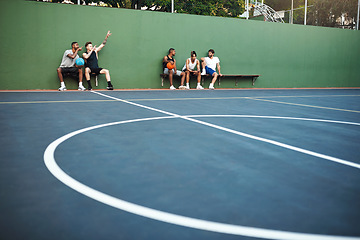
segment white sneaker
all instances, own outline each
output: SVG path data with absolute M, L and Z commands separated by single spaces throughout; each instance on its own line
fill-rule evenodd
M 206 75 L 206 70 L 204 68 L 201 74 L 202 75 Z
M 58 89 L 60 91 L 66 91 L 67 90 L 66 87 L 67 86 L 63 86 Z
M 80 91 L 85 91 L 87 89 L 85 87 L 81 86 L 79 86 L 78 89 Z
M 172 85 L 170 88 L 170 90 L 176 90 L 176 88 Z
M 205 89 L 200 85 L 198 85 L 196 89 L 201 90 Z
M 185 87 L 186 90 L 190 90 L 190 87 L 188 86 Z
M 214 86 L 209 86 L 209 90 L 214 90 L 215 89 Z
M 185 90 L 187 88 L 185 86 L 181 85 L 180 87 L 179 85 L 179 90 Z

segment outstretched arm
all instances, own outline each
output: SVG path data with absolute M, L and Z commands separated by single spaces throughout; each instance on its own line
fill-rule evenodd
M 101 45 L 97 48 L 96 49 L 95 51 L 98 52 L 104 47 L 106 43 L 108 38 L 112 33 L 111 34 L 109 30 L 105 38 L 105 40 L 101 43 L 103 44 L 99 44 Z

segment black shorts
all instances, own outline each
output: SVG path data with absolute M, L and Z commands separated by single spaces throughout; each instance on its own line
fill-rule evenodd
M 61 67 L 61 71 L 62 75 L 78 75 L 79 73 L 79 69 L 75 67 Z
M 93 68 L 87 67 L 90 68 L 91 72 L 92 73 L 98 75 L 100 74 L 100 71 L 104 68 Z

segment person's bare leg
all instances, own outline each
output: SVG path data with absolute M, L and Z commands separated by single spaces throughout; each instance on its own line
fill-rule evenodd
M 216 82 L 218 75 L 219 74 L 215 73 L 213 75 L 212 84 L 214 84 Z
M 83 72 L 82 68 L 79 68 L 78 72 L 79 70 L 79 83 L 82 83 L 83 77 Z
M 169 70 L 169 78 L 170 86 L 173 86 L 173 70 Z
M 86 69 L 85 67 L 85 77 L 87 81 L 88 85 L 88 90 L 92 90 L 92 88 L 90 78 L 91 69 L 87 67 Z
M 61 67 L 57 68 L 57 72 L 60 82 L 64 82 L 63 79 L 61 68 L 59 68 Z
M 65 91 L 66 89 L 65 83 L 64 82 L 62 73 L 62 69 L 59 67 L 57 70 L 58 75 L 60 82 L 60 88 L 57 90 L 61 91 Z
M 110 77 L 110 73 L 108 69 L 102 69 L 100 72 L 100 74 L 105 74 L 105 75 L 108 85 L 107 89 L 109 90 L 113 90 L 113 86 L 112 86 Z
M 181 74 L 181 86 L 183 86 L 185 78 L 185 74 L 183 71 Z

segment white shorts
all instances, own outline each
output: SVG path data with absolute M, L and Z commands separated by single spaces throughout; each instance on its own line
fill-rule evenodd
M 181 76 L 181 74 L 182 72 L 178 70 L 177 69 L 176 73 L 174 72 L 175 75 L 180 76 Z M 167 68 L 164 69 L 164 74 L 169 74 L 169 69 Z M 172 71 L 175 71 L 173 68 Z

